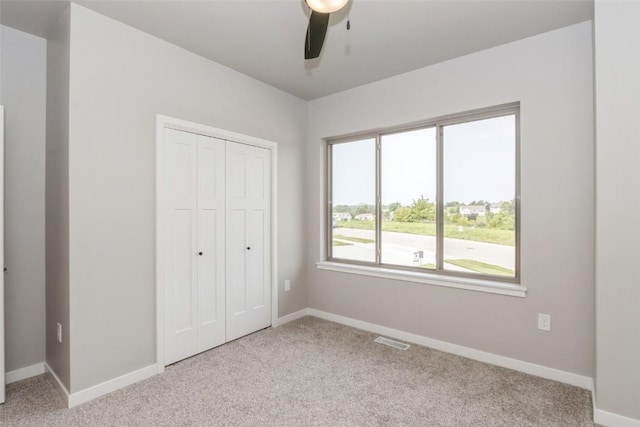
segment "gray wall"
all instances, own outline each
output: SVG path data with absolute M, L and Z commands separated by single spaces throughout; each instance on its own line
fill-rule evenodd
M 640 2 L 595 1 L 596 124 L 597 199 L 596 208 L 597 227 L 596 238 L 596 323 L 597 357 L 595 381 L 597 408 L 640 420 L 640 270 L 639 265 L 640 253 L 638 225 L 634 213 L 640 211 L 640 198 L 637 193 L 640 188 L 640 143 L 637 138 L 640 133 L 640 83 L 639 28 Z
M 50 32 L 47 45 L 46 158 L 46 337 L 46 360 L 69 391 L 70 385 L 70 370 L 69 293 L 69 101 L 70 17 L 68 8 Z M 56 339 L 56 321 L 63 325 L 63 343 L 58 343 Z
M 162 114 L 275 141 L 278 145 L 279 284 L 281 316 L 306 307 L 307 299 L 304 283 L 304 173 L 307 106 L 306 102 L 234 71 L 77 5 L 71 4 L 71 57 L 69 167 L 70 228 L 71 380 L 71 392 L 77 391 L 155 363 L 155 116 Z M 283 293 L 283 279 L 293 279 L 293 290 Z
M 45 174 L 46 40 L 8 27 L 1 26 L 2 38 L 0 82 L 5 110 L 5 243 L 5 265 L 8 269 L 5 279 L 5 322 L 6 370 L 11 371 L 44 362 L 45 358 L 45 198 L 44 194 Z
M 48 44 L 46 177 L 47 313 L 46 360 L 72 392 L 154 363 L 154 120 L 157 112 L 279 142 L 280 316 L 307 307 L 306 279 L 309 283 L 308 303 L 311 307 L 583 375 L 593 376 L 593 170 L 591 25 L 582 24 L 457 59 L 307 103 L 143 33 L 72 4 L 73 26 L 67 13 L 55 27 Z M 398 124 L 518 100 L 522 102 L 522 144 L 523 284 L 530 289 L 524 299 L 315 270 L 314 263 L 321 259 L 322 162 L 321 137 Z M 637 82 L 631 75 L 619 82 L 619 68 L 635 72 L 640 66 L 624 58 L 625 67 L 618 67 L 614 53 L 621 40 L 638 38 L 631 26 L 618 25 L 620 18 L 638 13 L 596 3 L 596 56 L 598 99 L 598 304 L 597 391 L 599 408 L 637 418 L 639 379 L 631 374 L 640 355 L 631 325 L 638 323 L 637 271 L 630 268 L 634 254 L 633 235 L 614 211 L 617 189 L 640 181 L 627 143 L 635 129 L 612 124 L 621 111 L 638 113 L 626 104 L 616 105 Z M 553 315 L 553 332 L 536 331 L 535 315 L 540 311 Z M 11 356 L 7 343 L 8 368 L 28 366 L 32 359 Z M 55 342 L 55 322 L 63 323 L 64 344 Z M 284 294 L 283 279 L 293 279 L 293 291 Z M 73 328 L 73 349 L 69 345 L 69 325 Z M 308 134 L 308 155 L 301 144 Z M 69 123 L 69 88 L 71 92 L 71 127 Z M 37 305 L 37 292 L 28 299 Z M 15 333 L 8 325 L 7 340 Z
M 313 308 L 461 345 L 590 377 L 593 373 L 594 298 L 593 257 L 594 208 L 592 38 L 591 23 L 587 22 L 473 54 L 312 101 L 309 105 L 308 178 L 308 226 L 309 305 Z M 312 266 L 322 258 L 323 161 L 322 138 L 423 120 L 440 116 L 515 101 L 521 102 L 521 156 L 522 284 L 529 289 L 526 299 L 320 270 Z M 552 332 L 537 331 L 537 312 L 552 315 Z

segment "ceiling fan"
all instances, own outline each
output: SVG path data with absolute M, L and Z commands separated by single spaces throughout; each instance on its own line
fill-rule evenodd
M 305 0 L 311 11 L 305 39 L 305 59 L 312 59 L 317 58 L 320 54 L 324 41 L 328 26 L 330 13 L 335 12 L 343 8 L 347 4 L 349 0 Z M 346 27 L 349 29 L 349 22 Z

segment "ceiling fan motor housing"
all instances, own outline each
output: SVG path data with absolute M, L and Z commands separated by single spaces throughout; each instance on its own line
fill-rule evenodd
M 320 13 L 331 13 L 339 10 L 343 8 L 348 2 L 348 0 L 305 0 L 308 6 L 313 10 Z

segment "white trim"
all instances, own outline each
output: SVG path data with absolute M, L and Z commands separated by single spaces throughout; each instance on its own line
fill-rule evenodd
M 4 268 L 4 106 L 0 105 L 0 255 L 1 267 Z M 4 273 L 0 271 L 0 404 L 5 403 L 5 377 L 4 375 L 6 366 L 5 365 L 5 309 L 4 290 L 5 284 Z
M 592 379 L 590 386 L 592 388 L 590 388 L 592 399 L 592 418 L 594 419 L 594 423 L 595 423 L 596 415 L 596 409 L 597 407 L 596 402 L 595 385 L 595 381 Z
M 69 409 L 96 398 L 133 384 L 151 377 L 157 374 L 157 369 L 155 365 L 151 365 L 123 375 L 96 385 L 71 394 L 52 368 L 45 361 L 44 366 L 45 372 L 49 373 L 53 379 L 54 384 L 61 393 L 64 401 Z
M 301 318 L 309 315 L 309 308 L 306 308 L 289 314 L 279 318 L 271 325 L 274 327 L 278 327 L 290 322 Z
M 45 369 L 44 362 L 35 364 L 8 372 L 5 373 L 5 384 L 9 384 L 43 374 L 45 373 Z
M 164 244 L 164 235 L 163 224 L 165 223 L 164 216 L 164 209 L 158 208 L 165 205 L 165 199 L 163 187 L 160 183 L 164 182 L 165 160 L 163 144 L 165 121 L 162 116 L 156 116 L 156 177 L 155 181 L 156 193 L 156 202 L 155 206 L 156 222 L 155 244 L 156 268 L 156 284 L 155 288 L 156 292 L 156 366 L 158 374 L 163 373 L 165 366 L 164 362 L 165 332 L 165 315 L 164 311 L 165 293 L 164 275 L 162 269 L 164 262 L 164 251 L 160 249 Z
M 389 337 L 469 358 L 475 360 L 523 372 L 529 374 L 557 381 L 589 390 L 592 379 L 588 377 L 544 366 L 470 348 L 398 330 L 367 322 L 346 317 L 310 308 L 309 315 Z
M 151 377 L 157 374 L 157 369 L 155 364 L 148 366 L 96 385 L 80 391 L 70 394 L 68 398 L 68 407 L 71 408 L 117 390 L 128 386 Z
M 54 384 L 63 396 L 65 404 L 69 407 L 69 398 L 70 394 L 66 387 L 63 383 L 59 378 L 53 369 L 45 362 L 44 366 L 47 373 L 50 374 L 53 379 Z
M 326 261 L 322 261 L 316 263 L 318 269 L 383 278 L 405 281 L 421 283 L 432 285 L 490 293 L 519 297 L 526 297 L 527 287 L 503 282 L 471 278 L 453 277 L 398 269 L 342 263 Z
M 277 192 L 278 188 L 277 184 L 278 176 L 278 157 L 277 144 L 273 142 L 269 142 L 270 146 L 266 147 L 271 150 L 271 203 L 271 255 L 272 263 L 271 267 L 272 277 L 271 276 L 272 287 L 271 298 L 272 296 L 271 319 L 272 325 L 277 323 L 279 314 L 278 311 L 278 292 L 279 288 L 278 269 L 278 213 L 277 206 L 278 194 Z
M 594 384 L 592 382 L 592 388 L 593 416 L 594 423 L 609 427 L 640 427 L 640 420 L 634 419 L 621 415 L 603 410 L 597 408 L 595 390 Z
M 595 408 L 594 406 L 594 423 L 609 427 L 640 427 L 640 420 L 630 418 L 625 416 Z
M 160 207 L 164 205 L 163 186 L 158 183 L 163 182 L 165 168 L 164 149 L 164 129 L 169 128 L 268 149 L 271 151 L 271 271 L 272 294 L 271 321 L 272 326 L 278 324 L 278 271 L 277 184 L 278 180 L 277 143 L 272 141 L 225 130 L 163 115 L 156 115 L 156 206 L 156 347 L 156 369 L 158 374 L 164 372 L 164 339 L 165 327 L 164 323 L 165 289 L 163 270 L 164 261 L 162 248 L 164 243 L 164 232 L 162 224 L 164 224 L 163 211 Z
M 272 150 L 277 147 L 277 143 L 272 141 L 226 130 L 210 126 L 184 120 L 162 115 L 156 115 L 157 130 L 168 128 L 187 132 L 245 144 L 264 148 Z

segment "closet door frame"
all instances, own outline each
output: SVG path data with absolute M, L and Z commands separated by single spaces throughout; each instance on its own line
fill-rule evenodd
M 165 269 L 164 248 L 166 243 L 165 216 L 165 189 L 163 185 L 167 166 L 165 155 L 165 129 L 172 129 L 220 139 L 267 149 L 271 151 L 271 198 L 270 202 L 271 218 L 271 278 L 271 325 L 276 327 L 278 318 L 278 262 L 277 244 L 278 240 L 277 219 L 277 143 L 272 141 L 245 135 L 221 129 L 162 115 L 156 115 L 156 201 L 155 205 L 156 221 L 156 328 L 156 364 L 158 374 L 165 371 L 165 282 L 164 273 Z

